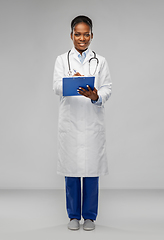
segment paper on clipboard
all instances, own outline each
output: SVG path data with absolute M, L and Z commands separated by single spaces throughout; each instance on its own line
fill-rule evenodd
M 79 77 L 69 77 L 63 78 L 63 96 L 75 96 L 79 95 L 81 96 L 77 91 L 77 90 L 79 87 L 83 87 L 83 88 L 87 89 L 86 85 L 89 85 L 92 90 L 94 89 L 94 84 L 95 78 L 94 76 L 88 77 L 81 76 Z

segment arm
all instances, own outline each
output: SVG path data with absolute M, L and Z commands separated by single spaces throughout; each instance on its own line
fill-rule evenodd
M 64 68 L 62 60 L 63 59 L 59 56 L 58 56 L 55 63 L 53 77 L 53 89 L 57 95 L 62 95 L 62 80 L 64 73 Z
M 111 81 L 110 74 L 107 62 L 106 63 L 105 57 L 101 67 L 99 74 L 100 87 L 98 91 L 95 87 L 93 91 L 92 91 L 90 87 L 88 85 L 88 90 L 85 89 L 80 87 L 78 90 L 80 94 L 91 99 L 91 102 L 99 107 L 103 107 L 106 101 L 107 101 L 111 94 L 111 89 L 112 85 Z
M 93 103 L 96 104 L 98 106 L 102 107 L 109 98 L 111 96 L 112 84 L 109 70 L 108 65 L 104 57 L 104 62 L 102 63 L 102 67 L 100 71 L 99 78 L 101 83 L 100 87 L 97 92 L 100 97 L 101 95 L 102 103 L 100 106 L 98 100 L 97 103 Z

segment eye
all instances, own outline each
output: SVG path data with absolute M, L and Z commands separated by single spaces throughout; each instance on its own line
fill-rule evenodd
M 85 34 L 86 37 L 89 37 L 91 35 L 89 34 Z
M 81 35 L 77 33 L 73 34 L 76 36 L 80 36 Z

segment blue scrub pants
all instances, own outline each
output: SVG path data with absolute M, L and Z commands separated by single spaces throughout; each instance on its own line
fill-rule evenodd
M 81 208 L 81 177 L 65 177 L 66 195 L 66 206 L 69 219 L 74 218 L 81 220 L 81 210 L 82 212 L 82 217 L 85 219 L 89 219 L 96 220 L 98 209 L 98 199 L 99 187 L 98 189 L 99 181 L 99 177 L 83 177 L 82 206 L 82 211 Z

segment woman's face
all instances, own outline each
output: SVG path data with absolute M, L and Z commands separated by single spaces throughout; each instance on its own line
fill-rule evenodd
M 81 54 L 82 54 L 82 52 L 86 50 L 89 46 L 93 37 L 93 34 L 91 32 L 90 26 L 87 24 L 83 22 L 76 24 L 73 30 L 73 33 L 71 33 L 71 38 L 73 41 L 74 46 L 77 51 Z

